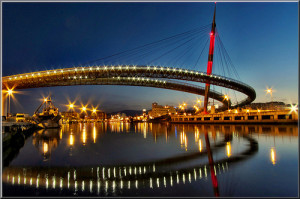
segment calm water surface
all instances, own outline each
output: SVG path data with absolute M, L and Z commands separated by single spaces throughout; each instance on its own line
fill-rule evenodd
M 135 124 L 123 123 L 84 123 L 82 124 L 64 124 L 61 129 L 42 130 L 35 132 L 26 139 L 13 158 L 6 160 L 2 175 L 3 189 L 3 196 L 130 196 L 194 196 L 198 197 L 229 196 L 279 197 L 298 196 L 298 125 L 223 125 L 163 124 L 139 123 Z M 5 149 L 3 155 L 9 152 L 13 150 Z

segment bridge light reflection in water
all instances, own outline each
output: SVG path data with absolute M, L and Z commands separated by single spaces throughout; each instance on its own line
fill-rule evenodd
M 204 125 L 173 125 L 169 126 L 161 124 L 149 124 L 145 123 L 137 124 L 128 124 L 128 129 L 124 128 L 127 124 L 123 123 L 123 129 L 121 123 L 112 123 L 108 124 L 96 123 L 76 125 L 78 124 L 63 125 L 62 130 L 57 130 L 57 135 L 53 134 L 51 139 L 58 139 L 60 145 L 64 145 L 63 139 L 68 145 L 75 149 L 72 157 L 74 160 L 78 157 L 77 150 L 84 145 L 85 149 L 90 153 L 95 153 L 83 160 L 77 165 L 71 165 L 75 168 L 60 167 L 61 169 L 50 168 L 46 169 L 36 165 L 31 165 L 34 167 L 8 167 L 3 174 L 3 179 L 6 183 L 15 184 L 15 178 L 20 185 L 26 185 L 26 179 L 30 179 L 30 186 L 35 187 L 41 190 L 50 186 L 52 191 L 66 189 L 72 191 L 77 194 L 108 195 L 122 195 L 121 190 L 141 191 L 146 188 L 152 189 L 156 194 L 168 187 L 172 187 L 177 184 L 176 189 L 195 183 L 205 187 L 207 186 L 207 190 L 212 190 L 212 183 L 207 179 L 211 179 L 210 165 L 207 160 L 206 150 L 203 150 L 204 130 L 209 127 L 209 139 L 213 138 L 215 141 L 211 143 L 211 149 L 214 157 L 213 174 L 220 176 L 227 176 L 232 164 L 240 165 L 234 162 L 234 157 L 237 157 L 246 150 L 254 154 L 248 157 L 253 157 L 257 152 L 249 146 L 254 145 L 251 140 L 251 137 L 262 141 L 263 133 L 256 137 L 263 128 L 256 126 Z M 124 151 L 129 149 L 126 142 L 133 147 L 131 137 L 133 136 L 135 145 L 149 147 L 151 146 L 146 144 L 153 140 L 153 147 L 151 147 L 151 153 L 147 153 L 147 157 L 142 153 L 136 157 Z M 98 146 L 96 152 L 103 151 L 101 145 L 106 148 L 115 143 L 121 144 L 114 154 L 113 147 L 107 148 L 110 152 L 109 156 L 116 158 L 114 161 L 105 161 L 104 156 L 97 155 L 90 147 Z M 47 161 L 41 164 L 55 163 L 59 148 L 51 148 L 53 145 L 48 145 L 48 151 L 55 151 Z M 194 154 L 196 151 L 199 155 L 197 158 L 197 164 L 184 165 L 190 161 L 189 154 Z M 154 155 L 158 148 L 163 147 L 165 145 L 171 149 L 167 152 L 161 151 L 161 156 Z M 275 148 L 272 148 L 270 154 L 272 163 L 277 164 Z M 242 143 L 245 147 L 238 149 L 234 147 L 236 142 Z M 186 154 L 186 158 L 182 161 L 176 158 L 180 154 Z M 274 126 L 274 132 L 283 131 L 283 125 L 276 128 Z M 90 157 L 96 157 L 101 160 L 93 164 Z M 117 160 L 119 161 L 128 155 L 128 160 L 124 162 L 114 163 Z M 297 137 L 297 128 L 288 134 Z M 222 195 L 222 186 L 226 186 L 222 182 L 217 183 L 220 187 L 220 194 Z M 160 163 L 166 158 L 174 159 L 168 163 Z M 45 152 L 45 147 L 48 142 L 44 142 L 43 147 L 40 152 L 41 154 Z M 175 137 L 175 127 L 180 132 L 180 136 Z M 254 131 L 259 132 L 253 136 L 248 133 Z M 166 131 L 169 137 L 168 141 L 165 138 Z M 157 143 L 154 145 L 154 135 L 157 139 Z M 27 170 L 26 177 L 23 172 L 23 168 Z M 74 143 L 75 138 L 82 142 Z M 187 142 L 188 139 L 192 140 L 195 139 L 195 142 Z M 282 133 L 275 136 L 287 136 Z M 293 128 L 287 127 L 286 130 L 289 131 Z M 237 137 L 242 132 L 244 136 Z M 135 153 L 143 152 L 145 148 Z M 35 137 L 38 139 L 45 139 L 42 137 Z M 147 135 L 145 139 L 145 127 Z M 248 156 L 240 157 L 247 159 Z M 88 166 L 97 164 L 96 168 L 95 166 Z M 277 140 L 276 145 L 280 144 Z M 235 149 L 232 153 L 232 147 Z M 62 132 L 62 140 L 60 135 Z

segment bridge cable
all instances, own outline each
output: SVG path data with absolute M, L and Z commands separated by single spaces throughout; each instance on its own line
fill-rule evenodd
M 195 38 L 197 37 L 194 37 L 192 38 L 187 41 L 183 43 L 168 51 L 162 55 L 156 58 L 151 60 L 150 63 L 155 61 L 160 58 L 166 55 L 167 54 L 168 54 L 173 51 L 184 45 L 189 42 Z
M 140 53 L 145 52 L 145 53 L 138 56 L 139 57 L 144 56 L 154 51 L 156 52 L 158 51 L 154 48 L 161 47 L 156 45 L 162 45 L 160 44 L 164 42 L 160 42 L 160 43 L 153 44 L 150 48 L 143 47 L 130 52 L 129 51 L 120 55 L 119 54 L 119 59 L 116 60 L 120 61 L 120 57 L 124 57 L 125 55 L 125 60 L 130 58 L 130 56 L 134 56 Z M 165 42 L 170 42 L 172 43 L 168 44 L 169 45 L 174 43 L 175 44 L 182 40 L 184 40 L 186 38 L 191 37 L 189 36 L 182 38 L 177 37 L 174 41 L 172 40 L 167 41 Z M 197 34 L 198 34 L 199 31 L 195 32 L 190 34 L 194 34 L 192 35 Z M 133 59 L 137 58 L 138 57 L 133 57 Z M 200 32 L 202 31 L 204 30 L 200 30 Z M 118 58 L 117 56 L 116 58 Z M 177 40 L 179 41 L 176 41 Z
M 206 42 L 199 56 L 198 57 L 198 58 L 194 66 L 195 69 L 197 65 L 204 50 L 209 40 L 209 38 L 207 38 Z
M 170 46 L 170 43 L 169 45 L 165 46 L 167 45 L 160 47 L 159 45 L 158 48 L 160 49 L 146 49 L 149 51 L 145 53 L 140 55 L 141 56 L 136 57 L 134 58 L 137 58 L 143 56 L 145 56 L 149 54 L 154 52 L 155 53 L 156 53 L 163 50 L 165 48 Z M 186 39 L 190 38 L 192 36 L 187 36 L 189 37 L 186 37 L 177 41 L 175 40 L 176 41 L 172 41 L 171 45 L 173 44 L 177 44 L 178 42 L 183 41 Z M 195 38 L 199 35 L 195 35 L 197 36 L 193 38 Z
M 199 28 L 197 28 L 181 33 L 174 35 L 170 37 L 169 37 L 156 41 L 146 44 L 136 47 L 132 49 L 123 51 L 118 53 L 115 53 L 115 54 L 100 58 L 95 60 L 89 61 L 81 65 L 86 65 L 92 63 L 94 63 L 101 60 L 116 56 L 117 55 L 119 55 L 126 52 L 138 49 L 144 47 L 163 41 L 183 35 L 197 30 L 201 28 L 209 26 L 209 24 L 204 26 L 203 26 Z

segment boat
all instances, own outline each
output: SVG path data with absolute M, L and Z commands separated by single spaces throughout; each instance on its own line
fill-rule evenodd
M 49 98 L 45 98 L 41 105 L 40 105 L 34 113 L 33 118 L 34 122 L 40 127 L 45 129 L 52 128 L 59 128 L 60 126 L 61 115 L 57 108 L 53 105 L 51 98 L 52 97 L 47 97 Z M 43 109 L 41 110 L 43 111 L 39 112 L 41 108 Z

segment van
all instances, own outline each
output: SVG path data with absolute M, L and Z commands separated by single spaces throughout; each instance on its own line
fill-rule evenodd
M 21 113 L 17 113 L 16 116 L 16 122 L 25 122 L 25 114 Z

